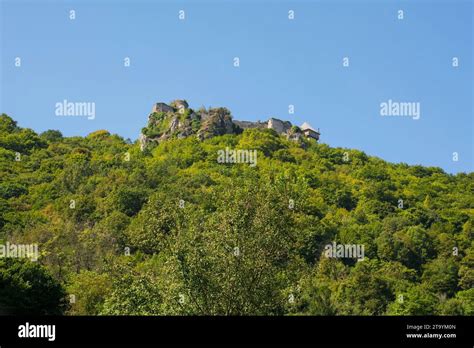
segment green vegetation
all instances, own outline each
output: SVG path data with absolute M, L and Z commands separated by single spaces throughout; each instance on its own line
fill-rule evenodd
M 474 173 L 450 175 L 437 168 L 391 164 L 356 150 L 334 148 L 305 139 L 302 146 L 270 130 L 248 129 L 242 133 L 207 137 L 207 133 L 220 132 L 208 128 L 202 142 L 196 136 L 167 140 L 145 151 L 106 131 L 97 131 L 85 137 L 63 137 L 59 131 L 48 131 L 38 135 L 33 130 L 20 128 L 7 114 L 0 117 L 0 243 L 39 243 L 39 261 L 0 259 L 0 306 L 18 312 L 46 314 L 179 315 L 423 315 L 474 315 L 474 218 Z M 258 165 L 217 163 L 217 151 L 227 148 L 258 150 Z M 364 245 L 365 259 L 359 262 L 350 258 L 327 258 L 323 247 L 332 243 Z M 227 120 L 228 110 L 221 108 L 209 116 Z M 73 294 L 76 303 L 63 304 Z M 153 114 L 157 120 L 164 115 Z
M 65 291 L 57 281 L 40 266 L 31 262 L 9 258 L 0 259 L 0 315 L 19 315 L 54 315 L 61 314 L 67 307 Z
M 167 117 L 166 113 L 162 112 L 155 112 L 150 115 L 149 124 L 148 126 L 143 128 L 142 131 L 146 136 L 154 137 L 155 136 L 159 136 L 161 135 L 168 130 L 170 121 Z

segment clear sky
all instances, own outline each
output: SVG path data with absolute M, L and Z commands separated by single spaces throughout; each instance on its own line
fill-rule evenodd
M 452 173 L 473 171 L 473 4 L 471 0 L 395 1 L 374 0 L 370 1 L 235 1 L 106 1 L 47 1 L 1 0 L 1 58 L 0 111 L 8 114 L 22 125 L 38 132 L 58 128 L 65 136 L 85 135 L 99 128 L 135 140 L 145 123 L 154 102 L 186 99 L 191 107 L 226 106 L 238 120 L 264 120 L 275 116 L 299 125 L 305 121 L 321 131 L 321 142 L 331 145 L 359 149 L 389 161 L 440 167 Z M 95 102 L 96 118 L 90 121 L 85 117 L 59 117 L 55 115 L 55 104 L 65 99 L 72 102 Z M 397 102 L 414 102 L 420 104 L 420 118 L 380 116 L 380 104 L 389 100 Z M 124 67 L 124 57 L 130 57 L 131 67 Z M 185 10 L 185 20 L 179 20 L 179 10 Z M 349 67 L 343 67 L 343 57 L 349 57 Z M 290 104 L 295 106 L 295 114 L 287 113 Z M 21 58 L 21 67 L 15 67 L 15 57 Z M 234 67 L 234 57 L 240 58 L 240 67 Z M 459 66 L 453 68 L 453 56 L 458 58 Z M 70 20 L 70 10 L 74 10 L 77 18 Z M 459 154 L 458 162 L 453 161 L 453 151 Z M 294 10 L 294 20 L 288 18 L 289 10 Z M 398 10 L 403 10 L 404 19 L 400 21 Z

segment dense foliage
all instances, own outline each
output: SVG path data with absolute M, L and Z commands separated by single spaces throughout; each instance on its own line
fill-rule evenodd
M 369 315 L 474 314 L 474 246 L 473 241 L 474 173 L 450 175 L 438 168 L 392 164 L 355 150 L 334 148 L 308 140 L 301 144 L 287 140 L 271 130 L 247 129 L 242 134 L 217 136 L 201 141 L 194 137 L 168 140 L 141 153 L 140 147 L 106 131 L 97 131 L 85 137 L 64 138 L 59 131 L 48 131 L 38 135 L 33 130 L 20 128 L 8 115 L 1 115 L 0 122 L 0 243 L 38 243 L 40 254 L 38 262 L 0 260 L 0 290 L 3 303 L 17 303 L 20 295 L 25 301 L 21 309 L 37 313 L 59 313 L 66 308 L 60 299 L 74 294 L 75 301 L 65 311 L 70 314 L 183 315 Z M 227 148 L 258 150 L 258 165 L 217 163 L 217 151 Z M 324 247 L 331 242 L 364 245 L 365 260 L 325 257 Z

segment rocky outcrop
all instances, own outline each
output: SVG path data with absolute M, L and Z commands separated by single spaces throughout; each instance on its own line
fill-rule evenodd
M 195 135 L 201 140 L 220 135 L 227 134 L 237 134 L 243 130 L 233 123 L 231 114 L 229 110 L 225 108 L 211 108 L 207 110 L 203 108 L 196 112 L 188 107 L 188 103 L 184 100 L 175 100 L 168 105 L 164 103 L 158 103 L 153 106 L 152 112 L 149 116 L 147 126 L 143 128 L 139 138 L 140 148 L 143 150 L 153 143 L 158 143 L 171 138 L 181 138 Z
M 189 106 L 186 100 L 175 100 L 170 103 L 170 104 L 173 109 L 177 110 L 182 113 L 185 110 L 189 108 Z
M 140 147 L 143 150 L 152 143 L 158 143 L 164 140 L 174 137 L 183 137 L 191 135 L 199 128 L 195 123 L 200 121 L 199 117 L 189 108 L 187 102 L 183 100 L 175 100 L 169 105 L 162 103 L 157 103 L 153 106 L 151 114 L 148 117 L 148 121 L 147 126 L 143 128 L 139 138 Z
M 231 114 L 229 110 L 225 108 L 215 108 L 208 111 L 197 134 L 198 138 L 202 140 L 215 136 L 227 134 L 237 134 L 242 131 L 232 120 Z

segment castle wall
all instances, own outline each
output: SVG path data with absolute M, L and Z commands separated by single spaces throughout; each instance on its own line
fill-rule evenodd
M 168 104 L 162 103 L 157 103 L 155 104 L 154 104 L 152 109 L 152 113 L 157 112 L 173 112 L 174 110 L 172 107 L 167 105 Z
M 286 133 L 291 127 L 292 126 L 290 122 L 277 119 L 273 118 L 270 118 L 268 121 L 268 126 L 266 127 L 273 129 L 278 133 L 280 134 L 282 133 Z
M 254 128 L 267 128 L 267 122 L 259 122 L 245 121 L 241 121 L 233 120 L 233 123 L 243 129 Z

